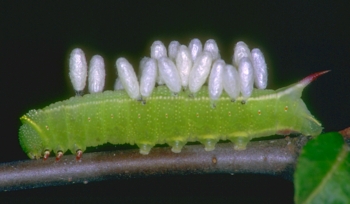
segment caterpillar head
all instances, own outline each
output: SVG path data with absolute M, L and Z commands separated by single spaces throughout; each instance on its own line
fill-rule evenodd
M 38 159 L 42 157 L 43 145 L 42 140 L 39 135 L 38 132 L 30 121 L 31 121 L 28 117 L 24 116 L 20 118 L 23 124 L 20 128 L 19 133 L 19 138 L 20 144 L 22 148 L 29 158 L 34 159 Z

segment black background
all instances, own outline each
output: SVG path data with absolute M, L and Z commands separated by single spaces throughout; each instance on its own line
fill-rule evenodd
M 149 55 L 149 48 L 154 40 L 161 40 L 167 45 L 172 40 L 177 40 L 186 45 L 194 37 L 200 38 L 203 42 L 212 37 L 218 42 L 222 57 L 227 63 L 231 63 L 234 44 L 240 40 L 245 41 L 250 48 L 259 47 L 265 55 L 269 69 L 269 77 L 268 88 L 275 89 L 291 84 L 314 72 L 331 69 L 333 71 L 322 77 L 305 89 L 303 98 L 309 109 L 322 123 L 326 132 L 337 131 L 349 126 L 350 51 L 350 18 L 349 5 L 339 2 L 328 3 L 299 1 L 286 2 L 252 1 L 247 2 L 237 1 L 178 1 L 171 2 L 121 1 L 107 1 L 101 2 L 83 1 L 39 3 L 35 1 L 17 1 L 12 3 L 0 2 L 0 46 L 1 52 L 0 73 L 1 113 L 0 162 L 6 162 L 27 159 L 18 142 L 19 117 L 31 109 L 38 109 L 57 101 L 66 99 L 74 95 L 68 77 L 68 55 L 73 48 L 78 47 L 83 49 L 88 60 L 95 54 L 100 54 L 105 58 L 107 77 L 106 89 L 112 89 L 115 75 L 114 62 L 119 57 L 124 56 L 136 67 L 143 56 Z M 104 201 L 124 201 L 205 202 L 224 201 L 251 202 L 292 201 L 293 191 L 292 183 L 270 177 L 251 175 L 210 175 L 206 176 L 196 176 L 149 178 L 130 180 L 117 180 L 92 184 L 67 186 L 6 193 L 0 195 L 14 199 L 31 195 L 33 200 L 51 198 L 47 201 L 64 201 L 69 198 L 73 201 L 83 200 L 89 202 L 99 201 L 89 198 L 95 196 Z M 55 196 L 59 200 L 51 200 Z

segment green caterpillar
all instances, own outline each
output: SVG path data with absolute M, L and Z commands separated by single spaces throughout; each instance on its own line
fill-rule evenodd
M 189 141 L 199 141 L 205 146 L 205 150 L 210 151 L 215 149 L 215 144 L 220 140 L 228 140 L 234 143 L 234 149 L 244 150 L 248 142 L 252 139 L 276 134 L 281 135 L 287 135 L 293 133 L 316 136 L 320 134 L 322 130 L 321 124 L 310 114 L 304 102 L 300 98 L 303 90 L 310 82 L 328 71 L 324 71 L 310 75 L 297 83 L 277 90 L 263 90 L 254 88 L 248 98 L 242 94 L 233 100 L 232 96 L 224 92 L 217 98 L 213 99 L 208 91 L 208 86 L 202 85 L 198 91 L 194 93 L 188 90 L 175 93 L 166 86 L 153 87 L 150 95 L 146 97 L 131 97 L 129 91 L 124 89 L 87 94 L 83 96 L 76 96 L 64 101 L 57 102 L 39 110 L 32 110 L 20 118 L 23 124 L 19 131 L 19 140 L 24 151 L 32 159 L 43 157 L 47 158 L 52 150 L 58 159 L 67 151 L 76 152 L 78 160 L 87 147 L 100 145 L 108 142 L 112 144 L 122 144 L 127 143 L 139 145 L 141 154 L 148 154 L 154 145 L 166 143 L 172 147 L 172 151 L 176 153 L 181 152 L 181 148 Z M 76 89 L 80 94 L 80 89 Z

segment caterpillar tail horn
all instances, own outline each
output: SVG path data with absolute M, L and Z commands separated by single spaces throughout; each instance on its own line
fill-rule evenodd
M 331 71 L 332 70 L 324 70 L 326 71 L 317 72 L 309 75 L 298 82 L 286 87 L 282 88 L 276 91 L 279 93 L 279 97 L 284 97 L 282 96 L 287 95 L 291 97 L 300 98 L 305 87 L 309 85 L 310 83 L 314 81 L 319 77 Z

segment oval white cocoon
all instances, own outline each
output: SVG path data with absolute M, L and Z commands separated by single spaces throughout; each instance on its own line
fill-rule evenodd
M 209 80 L 208 88 L 209 90 L 209 95 L 211 99 L 216 100 L 221 96 L 223 88 L 223 76 L 225 65 L 226 65 L 224 61 L 219 59 L 214 62 L 210 73 Z
M 233 60 L 234 62 L 232 63 L 238 67 L 241 59 L 244 57 L 246 57 L 250 59 L 251 57 L 250 51 L 248 47 L 243 41 L 238 41 L 234 49 L 234 55 Z
M 155 86 L 156 79 L 157 75 L 157 63 L 155 59 L 146 57 L 144 58 L 143 58 L 140 64 L 140 68 L 142 72 L 141 74 L 140 83 L 140 92 L 143 97 L 147 97 L 150 96 Z
M 105 67 L 103 58 L 99 55 L 94 55 L 90 61 L 89 68 L 88 86 L 90 94 L 91 93 L 95 93 L 102 92 L 104 87 L 105 81 Z
M 253 70 L 253 66 L 249 58 L 247 57 L 243 57 L 240 61 L 239 65 L 238 70 L 240 81 L 240 87 L 242 96 L 244 100 L 248 99 L 250 97 L 252 93 L 254 80 L 253 75 L 254 71 Z
M 189 44 L 188 48 L 190 52 L 192 59 L 192 61 L 195 61 L 198 56 L 202 51 L 202 44 L 200 40 L 196 38 L 194 38 L 194 40 L 193 38 Z
M 117 67 L 118 76 L 120 79 L 124 88 L 127 92 L 129 96 L 133 99 L 137 99 L 138 100 L 140 99 L 140 95 L 139 84 L 134 70 L 131 64 L 124 58 L 119 58 L 116 62 L 116 69 Z
M 120 90 L 124 89 L 124 88 L 120 79 L 121 78 L 117 78 L 114 84 L 114 90 Z
M 178 70 L 181 80 L 181 85 L 185 88 L 187 88 L 188 84 L 189 76 L 193 63 L 192 62 L 192 58 L 188 48 L 184 45 L 181 45 L 178 50 L 178 52 L 176 58 L 176 66 Z
M 234 66 L 230 65 L 226 65 L 224 70 L 223 81 L 223 85 L 224 89 L 226 92 L 231 98 L 231 99 L 236 100 L 239 95 L 240 91 L 240 82 L 239 75 L 237 70 Z
M 177 41 L 171 41 L 168 47 L 168 55 L 170 59 L 174 61 L 176 58 L 178 50 L 180 46 L 180 43 Z
M 69 64 L 69 73 L 70 79 L 74 89 L 77 92 L 82 92 L 86 85 L 87 71 L 87 65 L 85 56 L 84 52 L 81 49 L 77 48 L 73 49 L 70 55 Z
M 158 85 L 164 85 L 165 83 L 161 76 L 160 77 L 159 69 L 157 69 L 157 73 L 156 82 Z M 158 65 L 157 66 L 158 68 Z
M 259 89 L 265 89 L 267 85 L 267 79 L 268 75 L 267 71 L 267 67 L 263 53 L 258 48 L 254 48 L 251 53 L 253 66 L 254 68 L 254 76 L 255 86 Z
M 192 69 L 189 76 L 189 90 L 193 93 L 195 93 L 199 91 L 199 90 L 205 82 L 209 74 L 212 63 L 212 56 L 209 52 L 205 51 L 203 51 L 197 58 L 195 61 Z
M 179 74 L 175 65 L 171 59 L 167 57 L 163 57 L 159 59 L 158 60 L 158 64 L 160 76 L 161 76 L 167 86 L 172 92 L 177 93 L 181 91 L 181 82 Z
M 154 41 L 152 45 L 151 46 L 151 57 L 155 59 L 158 59 L 162 57 L 167 56 L 167 52 L 166 48 L 162 42 L 160 41 Z
M 212 54 L 212 58 L 214 62 L 216 59 L 220 59 L 221 56 L 220 56 L 218 47 L 216 41 L 212 39 L 208 39 L 204 45 L 204 49 L 202 50 L 210 52 Z

